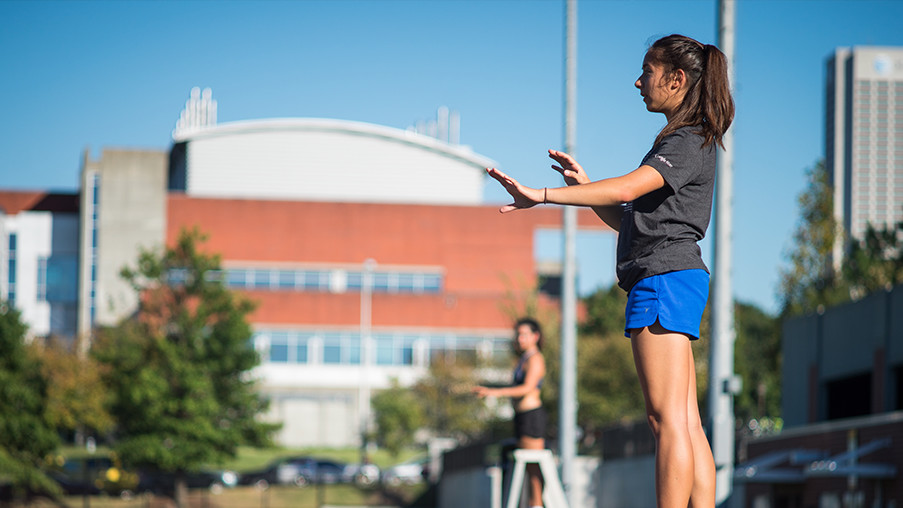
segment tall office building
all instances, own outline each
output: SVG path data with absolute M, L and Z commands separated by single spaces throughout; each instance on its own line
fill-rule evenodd
M 881 47 L 838 48 L 828 60 L 826 83 L 826 163 L 834 188 L 834 214 L 846 233 L 848 240 L 862 238 L 869 224 L 879 228 L 903 220 L 903 48 Z M 834 253 L 835 266 L 839 267 L 845 245 L 838 240 Z

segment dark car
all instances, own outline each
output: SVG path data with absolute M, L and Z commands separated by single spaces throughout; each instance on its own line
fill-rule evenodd
M 48 475 L 56 481 L 67 495 L 98 494 L 102 493 L 127 497 L 134 493 L 139 483 L 138 474 L 124 470 L 114 459 L 107 457 L 86 457 L 67 459 L 58 466 L 48 471 Z
M 207 489 L 214 493 L 220 493 L 225 488 L 230 488 L 236 486 L 238 479 L 238 474 L 232 471 L 208 469 L 195 472 L 187 472 L 182 474 L 188 489 Z M 140 480 L 137 489 L 143 492 L 150 492 L 158 494 L 170 495 L 174 492 L 176 481 L 180 475 L 176 473 L 153 470 L 144 470 L 139 473 Z
M 298 458 L 282 458 L 272 462 L 262 469 L 240 473 L 238 480 L 239 485 L 253 485 L 263 489 L 267 488 L 271 485 L 304 485 L 306 483 L 301 473 L 301 464 L 304 459 Z
M 325 484 L 348 483 L 355 481 L 358 468 L 336 461 L 311 457 L 290 457 L 276 460 L 263 469 L 240 474 L 239 483 L 243 485 L 254 485 L 260 488 L 266 488 L 270 485 L 294 485 L 302 487 L 312 484 Z

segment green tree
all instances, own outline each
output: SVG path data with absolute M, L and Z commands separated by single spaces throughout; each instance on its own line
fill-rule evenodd
M 625 319 L 625 309 L 627 301 L 627 293 L 616 284 L 612 284 L 609 288 L 601 288 L 584 298 L 583 302 L 586 307 L 586 317 L 579 327 L 581 335 L 605 336 L 619 334 L 622 338 Z
M 374 396 L 371 402 L 376 426 L 374 437 L 377 444 L 388 451 L 395 457 L 404 449 L 413 445 L 416 431 L 420 429 L 424 422 L 424 414 L 415 392 L 398 384 L 397 380 L 393 380 L 391 387 L 380 392 Z
M 97 359 L 106 366 L 105 377 L 113 395 L 112 412 L 118 424 L 115 450 L 127 466 L 150 467 L 176 474 L 176 504 L 186 507 L 187 495 L 184 474 L 235 456 L 239 445 L 266 445 L 270 443 L 270 433 L 279 426 L 259 422 L 256 417 L 266 409 L 266 402 L 258 395 L 248 374 L 260 361 L 250 342 L 251 330 L 246 317 L 254 309 L 251 302 L 229 291 L 219 279 L 220 257 L 201 252 L 198 247 L 205 239 L 199 231 L 182 231 L 174 246 L 160 254 L 142 250 L 135 270 L 123 269 L 123 276 L 139 294 L 141 303 L 136 314 L 101 334 L 93 352 Z
M 18 311 L 11 308 L 5 302 L 0 305 L 0 483 L 10 483 L 17 497 L 30 492 L 44 492 L 56 497 L 60 493 L 59 486 L 42 472 L 41 467 L 45 458 L 54 451 L 59 444 L 57 434 L 50 421 L 47 410 L 48 394 L 48 383 L 41 371 L 39 361 L 24 344 L 27 328 L 22 322 Z
M 743 390 L 734 398 L 734 411 L 737 419 L 745 422 L 766 417 L 774 418 L 781 416 L 781 369 L 782 362 L 780 321 L 753 305 L 737 302 L 735 306 L 735 371 L 743 380 Z
M 59 342 L 50 341 L 41 347 L 33 348 L 39 357 L 43 374 L 49 381 L 47 408 L 48 418 L 56 429 L 70 433 L 85 433 L 97 435 L 103 435 L 112 429 L 114 423 L 108 409 L 108 395 L 101 376 L 100 366 L 93 357 L 80 358 L 72 349 Z
M 841 276 L 832 267 L 832 253 L 836 240 L 842 236 L 833 214 L 833 190 L 830 183 L 830 177 L 823 161 L 819 161 L 806 172 L 807 186 L 798 198 L 800 218 L 793 236 L 793 244 L 788 255 L 789 265 L 781 270 L 779 289 L 783 315 L 793 315 L 815 311 L 821 306 L 833 305 L 849 299 L 849 293 Z
M 474 366 L 472 362 L 445 355 L 437 355 L 432 358 L 428 375 L 418 381 L 412 389 L 423 410 L 424 427 L 437 436 L 454 438 L 461 442 L 468 442 L 482 435 L 486 428 L 487 414 L 483 401 L 471 393 L 471 387 L 477 384 Z
M 863 239 L 851 243 L 844 266 L 844 275 L 849 284 L 852 296 L 861 297 L 868 293 L 894 286 L 903 282 L 903 252 L 901 238 L 903 231 L 903 222 L 892 226 L 884 225 L 878 229 L 869 223 Z

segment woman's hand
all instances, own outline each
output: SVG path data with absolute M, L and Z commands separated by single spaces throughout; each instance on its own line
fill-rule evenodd
M 492 389 L 482 386 L 474 386 L 471 390 L 476 396 L 483 398 L 491 396 Z
M 589 183 L 590 179 L 580 164 L 575 161 L 571 156 L 564 152 L 553 150 L 549 150 L 549 157 L 556 161 L 560 165 L 552 165 L 551 168 L 562 174 L 567 185 L 575 185 Z
M 545 189 L 535 189 L 521 185 L 520 183 L 495 168 L 487 168 L 487 171 L 490 176 L 502 184 L 506 191 L 511 195 L 514 200 L 511 204 L 501 207 L 500 212 L 505 213 L 520 209 L 529 208 L 544 202 Z

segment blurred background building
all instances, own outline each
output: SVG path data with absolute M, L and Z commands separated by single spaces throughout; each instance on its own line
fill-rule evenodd
M 137 309 L 137 294 L 119 277 L 122 267 L 134 266 L 140 249 L 159 249 L 173 243 L 183 229 L 196 227 L 209 237 L 202 250 L 221 255 L 224 283 L 259 303 L 251 317 L 254 346 L 261 355 L 260 388 L 271 400 L 270 418 L 285 423 L 276 441 L 287 446 L 343 446 L 359 444 L 372 390 L 388 387 L 393 377 L 406 386 L 424 374 L 437 355 L 508 361 L 513 313 L 533 297 L 542 305 L 556 305 L 556 267 L 540 267 L 533 256 L 536 231 L 561 228 L 561 209 L 547 208 L 503 216 L 481 202 L 486 168 L 496 163 L 458 143 L 458 117 L 442 107 L 435 122 L 406 130 L 342 120 L 298 118 L 256 120 L 216 124 L 216 104 L 209 90 L 193 90 L 177 123 L 170 150 L 103 149 L 98 159 L 84 152 L 79 193 L 0 192 L 4 241 L 0 293 L 20 309 L 33 337 L 90 338 L 94 327 L 114 324 Z M 601 223 L 589 212 L 581 216 L 581 227 L 601 229 Z M 545 290 L 535 295 L 542 279 Z
M 903 48 L 858 46 L 850 48 L 839 48 L 828 58 L 826 78 L 825 148 L 826 164 L 832 178 L 835 217 L 849 239 L 862 239 L 868 224 L 880 228 L 903 220 L 903 101 Z M 834 256 L 836 267 L 842 258 L 844 245 L 842 238 L 835 246 Z

